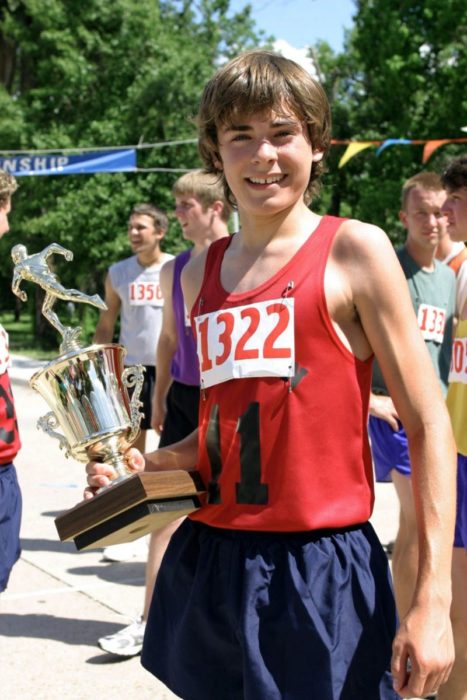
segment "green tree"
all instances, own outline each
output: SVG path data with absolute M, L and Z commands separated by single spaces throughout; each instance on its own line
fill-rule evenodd
M 172 208 L 171 185 L 181 170 L 200 166 L 195 143 L 144 149 L 144 144 L 159 144 L 172 141 L 194 140 L 197 135 L 192 121 L 203 86 L 219 62 L 239 51 L 260 44 L 262 35 L 255 31 L 249 6 L 231 17 L 228 0 L 175 1 L 139 0 L 6 0 L 0 7 L 0 141 L 2 151 L 103 147 L 139 143 L 138 164 L 146 172 L 21 178 L 19 191 L 15 195 L 12 221 L 14 234 L 1 241 L 0 275 L 5 288 L 11 279 L 9 252 L 14 237 L 35 252 L 54 240 L 75 251 L 74 264 L 60 264 L 59 273 L 64 284 L 92 292 L 102 289 L 104 273 L 109 264 L 127 253 L 126 223 L 130 207 L 138 201 L 152 201 L 167 211 Z M 176 225 L 170 228 L 165 248 L 176 251 L 182 245 Z M 8 305 L 14 306 L 12 297 L 6 297 Z
M 343 53 L 336 56 L 325 44 L 318 45 L 311 51 L 321 68 L 324 83 L 332 102 L 334 121 L 333 138 L 360 140 L 457 138 L 464 135 L 459 129 L 467 124 L 467 101 L 464 84 L 467 67 L 465 40 L 467 32 L 467 4 L 461 0 L 447 0 L 441 4 L 434 0 L 355 0 L 354 26 L 347 36 Z M 326 203 L 333 212 L 374 222 L 386 229 L 396 243 L 405 236 L 397 218 L 401 186 L 404 180 L 422 169 L 440 170 L 448 159 L 458 154 L 463 145 L 446 146 L 436 152 L 426 164 L 422 164 L 422 145 L 388 147 L 376 158 L 374 149 L 369 149 L 351 160 L 341 171 L 336 166 L 345 146 L 333 148 L 329 162 L 328 186 L 332 196 Z

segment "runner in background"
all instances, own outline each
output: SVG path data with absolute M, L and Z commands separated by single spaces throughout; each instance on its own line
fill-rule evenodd
M 225 198 L 222 185 L 218 177 L 199 170 L 187 173 L 178 179 L 173 186 L 172 193 L 175 198 L 175 214 L 180 224 L 183 238 L 193 245 L 162 266 L 160 277 L 160 284 L 164 301 L 162 326 L 157 347 L 156 360 L 157 373 L 152 412 L 152 426 L 160 436 L 159 446 L 168 445 L 182 439 L 197 428 L 199 403 L 199 367 L 194 338 L 183 297 L 180 281 L 182 271 L 187 263 L 205 250 L 212 242 L 228 235 L 227 224 L 232 210 Z M 145 628 L 155 582 L 162 558 L 170 538 L 182 520 L 178 520 L 166 527 L 151 534 L 146 572 L 144 607 L 141 617 L 117 632 L 99 639 L 98 644 L 106 652 L 120 656 L 131 657 L 141 652 Z
M 168 219 L 165 213 L 151 204 L 137 204 L 131 211 L 128 223 L 128 236 L 133 255 L 112 265 L 109 269 L 105 283 L 105 302 L 108 310 L 101 312 L 94 336 L 94 343 L 109 343 L 113 341 L 117 320 L 120 316 L 119 342 L 127 349 L 125 364 L 131 366 L 140 364 L 145 367 L 143 388 L 141 394 L 143 417 L 139 436 L 134 444 L 141 451 L 145 451 L 147 432 L 151 427 L 152 399 L 156 377 L 155 354 L 161 328 L 164 303 L 160 286 L 160 272 L 163 265 L 174 256 L 161 251 L 161 244 L 168 227 Z M 148 539 L 143 537 L 133 542 L 105 547 L 103 554 L 104 561 L 128 561 L 136 557 L 147 556 Z
M 422 172 L 412 177 L 403 185 L 400 218 L 407 231 L 406 244 L 396 252 L 405 276 L 419 327 L 442 391 L 446 395 L 452 347 L 452 329 L 455 310 L 455 277 L 453 271 L 435 259 L 438 242 L 447 235 L 447 220 L 443 210 L 446 194 L 439 175 L 431 172 Z M 392 567 L 397 604 L 400 617 L 404 617 L 411 607 L 417 579 L 419 558 L 416 505 L 413 495 L 412 463 L 406 431 L 395 405 L 380 363 L 374 362 L 369 428 L 376 476 L 377 481 L 393 481 L 400 504 L 399 528 L 393 548 Z

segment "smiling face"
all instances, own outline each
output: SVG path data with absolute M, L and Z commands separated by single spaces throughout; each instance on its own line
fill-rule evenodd
M 452 240 L 457 241 L 467 241 L 467 187 L 464 186 L 457 189 L 449 191 L 445 202 L 443 205 L 443 210 L 447 216 L 448 232 Z
M 138 256 L 142 255 L 147 256 L 158 250 L 160 242 L 163 237 L 164 233 L 161 229 L 156 228 L 154 220 L 151 216 L 142 214 L 132 214 L 128 223 L 128 235 L 132 250 Z
M 222 179 L 229 202 L 236 205 L 234 200 L 237 195 L 231 191 L 226 177 L 227 165 L 227 131 L 233 126 L 246 126 L 252 122 L 282 119 L 303 122 L 302 136 L 313 144 L 313 150 L 321 156 L 313 159 L 304 201 L 308 204 L 318 189 L 318 183 L 322 168 L 322 158 L 329 148 L 331 137 L 331 117 L 328 99 L 321 85 L 306 71 L 293 61 L 273 52 L 261 50 L 254 50 L 243 53 L 220 68 L 206 85 L 201 98 L 197 119 L 199 138 L 199 151 L 206 169 L 211 173 L 222 173 Z
M 302 202 L 309 183 L 313 161 L 318 161 L 322 156 L 321 152 L 313 150 L 306 125 L 289 109 L 285 108 L 277 112 L 271 110 L 259 115 L 239 116 L 236 122 L 218 126 L 219 161 L 215 164 L 223 172 L 229 187 L 235 197 L 239 210 L 260 215 L 265 215 L 291 208 L 297 202 Z

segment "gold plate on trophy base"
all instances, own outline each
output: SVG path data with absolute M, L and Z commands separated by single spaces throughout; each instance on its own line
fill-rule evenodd
M 194 471 L 175 470 L 177 471 L 145 472 L 133 475 L 105 489 L 90 500 L 83 501 L 54 520 L 61 541 L 73 540 L 78 550 L 91 549 L 131 541 L 165 525 L 176 519 L 196 510 L 201 505 L 198 498 L 205 490 L 198 473 Z

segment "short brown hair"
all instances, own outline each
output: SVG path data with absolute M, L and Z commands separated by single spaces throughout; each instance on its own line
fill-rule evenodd
M 160 230 L 167 231 L 169 224 L 167 215 L 161 210 L 155 206 L 149 203 L 136 204 L 131 211 L 130 216 L 137 215 L 144 215 L 148 216 L 153 219 L 155 228 Z
M 221 217 L 224 222 L 228 221 L 232 211 L 230 203 L 226 200 L 222 179 L 218 173 L 214 174 L 201 170 L 194 170 L 186 173 L 177 179 L 172 188 L 172 193 L 174 197 L 192 196 L 198 199 L 204 210 L 211 206 L 217 201 L 222 202 L 223 206 Z
M 331 135 L 331 116 L 329 102 L 321 85 L 297 63 L 271 51 L 256 50 L 243 53 L 218 70 L 206 85 L 202 97 L 197 119 L 199 135 L 199 151 L 208 172 L 219 173 L 214 161 L 219 160 L 217 130 L 220 125 L 228 125 L 236 122 L 237 117 L 273 110 L 277 111 L 286 106 L 307 124 L 308 132 L 313 148 L 326 153 L 330 145 Z M 318 189 L 317 182 L 323 170 L 323 160 L 312 164 L 309 183 L 305 195 L 305 202 L 309 202 Z M 222 173 L 221 176 L 229 202 L 235 203 Z
M 443 173 L 441 177 L 443 185 L 448 191 L 452 192 L 467 186 L 467 155 L 463 155 L 451 162 Z
M 401 206 L 402 211 L 406 211 L 407 202 L 410 192 L 415 189 L 419 189 L 433 191 L 442 191 L 444 188 L 441 178 L 436 172 L 424 171 L 413 176 L 406 181 L 402 187 Z
M 16 179 L 9 173 L 1 169 L 0 170 L 0 207 L 4 207 L 10 199 L 12 194 L 17 190 L 18 186 Z

